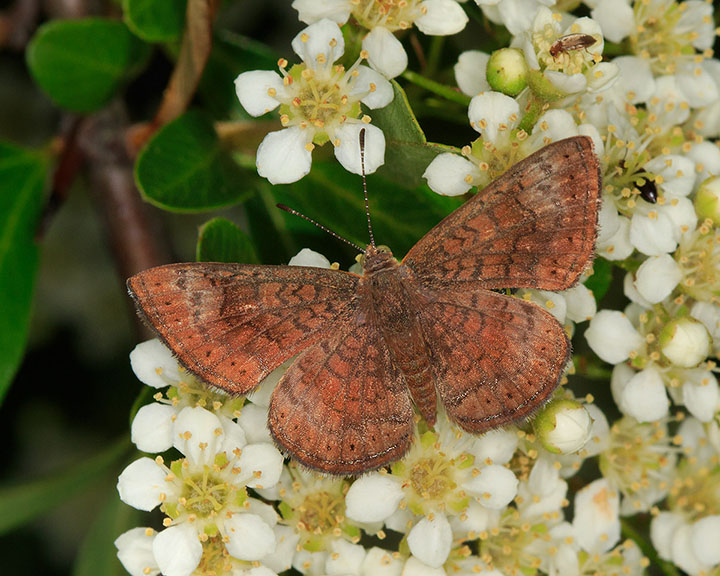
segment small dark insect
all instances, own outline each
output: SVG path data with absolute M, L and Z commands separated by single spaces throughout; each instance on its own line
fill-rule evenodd
M 646 201 L 653 204 L 657 203 L 658 195 L 657 187 L 655 183 L 646 179 L 642 179 L 641 181 L 636 182 L 636 187 L 640 192 L 640 196 Z
M 597 41 L 592 35 L 577 33 L 563 36 L 557 39 L 550 47 L 549 52 L 554 59 L 558 57 L 561 53 L 573 50 L 586 49 L 595 44 Z

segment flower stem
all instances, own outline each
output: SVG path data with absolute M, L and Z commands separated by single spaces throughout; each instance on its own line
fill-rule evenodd
M 680 572 L 672 564 L 661 559 L 653 547 L 635 528 L 630 522 L 625 519 L 621 519 L 621 526 L 623 536 L 635 542 L 643 553 L 648 559 L 652 565 L 657 567 L 664 576 L 680 576 Z
M 438 83 L 410 70 L 406 70 L 402 75 L 406 80 L 431 92 L 448 100 L 467 106 L 469 105 L 471 99 L 454 88 Z

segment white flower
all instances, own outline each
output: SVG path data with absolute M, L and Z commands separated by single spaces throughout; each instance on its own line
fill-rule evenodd
M 644 340 L 624 314 L 618 311 L 600 310 L 590 322 L 589 326 L 585 333 L 585 337 L 593 351 L 603 360 L 612 364 L 617 364 L 627 359 L 631 353 L 641 348 L 644 344 Z
M 568 488 L 567 482 L 560 477 L 560 471 L 549 457 L 542 457 L 536 461 L 527 480 L 520 483 L 518 490 L 518 508 L 524 518 L 532 519 L 545 518 L 558 518 L 555 514 L 564 504 Z
M 197 530 L 189 524 L 182 524 L 177 526 L 172 526 L 158 533 L 153 542 L 153 554 L 164 576 L 190 576 L 200 562 L 202 555 L 202 545 L 199 539 Z
M 372 472 L 357 479 L 350 487 L 346 496 L 346 513 L 349 518 L 359 522 L 378 522 L 390 517 L 397 509 L 404 496 L 400 481 L 391 475 Z
M 292 6 L 298 11 L 300 20 L 306 23 L 314 23 L 324 18 L 328 18 L 341 25 L 348 21 L 351 15 L 358 24 L 369 31 L 363 40 L 362 47 L 368 54 L 368 61 L 371 66 L 389 78 L 395 77 L 403 72 L 407 66 L 407 56 L 402 45 L 392 32 L 410 28 L 414 24 L 422 33 L 430 35 L 450 35 L 461 31 L 468 22 L 468 17 L 455 0 L 411 0 L 378 4 L 376 0 L 294 0 Z
M 454 72 L 456 81 L 461 91 L 470 96 L 475 96 L 483 92 L 491 91 L 491 88 L 487 81 L 486 74 L 487 65 L 490 58 L 489 54 L 476 50 L 472 50 L 461 53 L 454 67 Z
M 392 101 L 393 89 L 386 79 L 358 61 L 348 70 L 333 63 L 344 54 L 344 42 L 341 30 L 336 23 L 326 19 L 322 19 L 303 30 L 292 41 L 293 50 L 304 61 L 287 71 L 287 61 L 280 59 L 279 66 L 282 77 L 270 71 L 253 71 L 240 74 L 235 81 L 237 95 L 244 108 L 253 116 L 261 115 L 280 106 L 281 118 L 284 129 L 267 135 L 258 149 L 256 161 L 259 174 L 274 184 L 296 182 L 310 171 L 312 150 L 315 144 L 321 145 L 330 140 L 335 148 L 336 157 L 347 170 L 357 174 L 361 172 L 358 138 L 361 129 L 366 129 L 365 173 L 373 173 L 384 161 L 385 140 L 381 130 L 367 123 L 368 117 L 361 118 L 360 102 L 371 108 L 382 108 Z
M 564 299 L 566 306 L 566 318 L 574 322 L 581 322 L 589 320 L 593 318 L 597 310 L 597 304 L 593 294 L 584 284 L 580 284 L 561 293 Z
M 575 515 L 573 521 L 573 526 L 577 540 L 581 548 L 588 552 L 605 552 L 611 549 L 618 541 L 620 537 L 619 498 L 618 493 L 611 488 L 607 480 L 599 479 L 589 484 L 578 492 L 575 498 Z
M 124 568 L 133 576 L 155 576 L 159 574 L 160 570 L 153 554 L 153 543 L 156 533 L 153 529 L 138 527 L 125 532 L 116 539 L 114 543 L 118 551 L 117 555 Z
M 660 345 L 663 355 L 675 365 L 684 368 L 692 368 L 707 358 L 711 348 L 710 335 L 703 324 L 691 317 L 682 317 L 674 320 L 667 324 L 663 329 L 660 336 Z

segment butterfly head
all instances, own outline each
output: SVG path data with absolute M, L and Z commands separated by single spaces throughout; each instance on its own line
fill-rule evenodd
M 387 246 L 382 245 L 378 246 L 371 244 L 366 247 L 365 253 L 361 256 L 359 260 L 363 267 L 365 275 L 373 274 L 385 270 L 395 268 L 398 264 L 391 251 Z

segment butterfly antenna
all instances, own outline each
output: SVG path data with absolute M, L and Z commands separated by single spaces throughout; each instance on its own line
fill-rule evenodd
M 361 170 L 366 212 L 371 247 L 375 247 L 375 243 L 373 231 L 371 223 L 366 179 L 365 162 L 365 138 L 366 128 L 361 128 L 359 135 L 359 142 L 361 162 Z
M 299 217 L 311 223 L 320 229 L 351 246 L 363 253 L 366 251 L 358 245 L 348 240 L 326 227 L 320 224 L 314 220 L 295 210 L 283 204 L 279 203 L 275 205 L 282 210 Z

